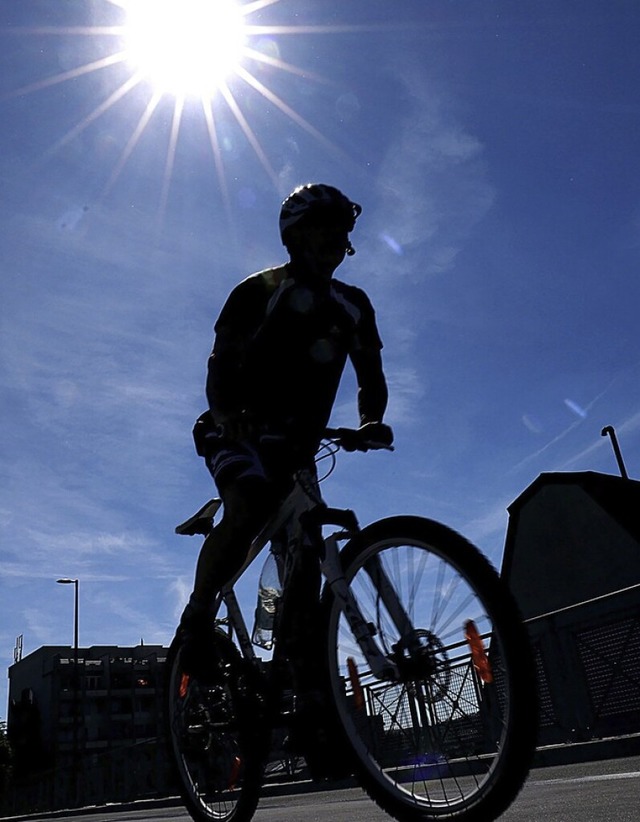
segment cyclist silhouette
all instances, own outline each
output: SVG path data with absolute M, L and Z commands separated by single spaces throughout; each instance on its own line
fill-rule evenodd
M 282 203 L 279 220 L 281 239 L 291 258 L 286 264 L 252 274 L 232 290 L 215 325 L 215 340 L 208 364 L 206 388 L 209 410 L 200 416 L 193 431 L 197 451 L 205 459 L 224 504 L 224 516 L 215 528 L 201 510 L 188 521 L 191 532 L 207 534 L 198 558 L 193 591 L 179 624 L 187 639 L 187 666 L 197 667 L 211 630 L 210 608 L 219 589 L 240 570 L 253 539 L 292 487 L 292 475 L 297 469 L 311 466 L 330 416 L 346 361 L 351 360 L 357 379 L 360 429 L 368 439 L 391 444 L 393 436 L 390 428 L 382 422 L 388 396 L 381 356 L 382 347 L 371 302 L 362 290 L 332 278 L 343 259 L 356 253 L 348 238 L 362 209 L 331 185 L 309 184 L 296 188 Z

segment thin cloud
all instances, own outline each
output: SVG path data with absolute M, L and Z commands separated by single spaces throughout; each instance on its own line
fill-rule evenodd
M 0 562 L 0 568 L 3 578 L 10 579 L 42 579 L 51 580 L 55 576 L 60 576 L 60 568 L 69 567 L 70 563 L 65 560 L 60 560 L 56 562 L 51 562 L 49 567 L 34 568 L 30 563 L 10 562 Z M 126 582 L 134 580 L 134 577 L 120 574 L 107 574 L 89 573 L 85 571 L 82 575 L 83 582 Z M 72 567 L 77 570 L 77 565 Z
M 190 576 L 182 575 L 172 580 L 168 587 L 168 591 L 175 603 L 172 612 L 173 619 L 177 623 L 189 599 L 192 588 L 192 580 Z
M 390 369 L 388 378 L 390 398 L 387 418 L 391 424 L 410 424 L 415 423 L 417 418 L 415 410 L 419 402 L 424 395 L 426 390 L 416 369 L 405 365 L 396 367 L 392 365 Z
M 599 436 L 591 445 L 577 453 L 558 466 L 557 470 L 566 470 L 578 464 L 583 463 L 594 454 L 604 448 L 611 448 L 609 440 Z M 638 411 L 616 426 L 615 426 L 617 434 L 622 436 L 629 435 L 640 429 L 640 411 Z
M 378 175 L 378 186 L 382 208 L 377 216 L 374 232 L 378 237 L 393 237 L 394 268 L 419 277 L 442 273 L 454 266 L 457 255 L 476 224 L 487 214 L 495 199 L 495 191 L 488 179 L 482 156 L 483 147 L 479 139 L 469 132 L 456 116 L 446 90 L 438 90 L 424 75 L 400 66 L 396 78 L 403 86 L 404 95 L 411 100 L 411 108 L 397 126 L 397 137 L 390 142 Z M 420 264 L 406 258 L 406 252 L 420 248 Z M 397 247 L 403 250 L 402 258 L 398 260 Z
M 155 552 L 155 544 L 146 536 L 129 532 L 113 533 L 85 530 L 66 531 L 61 528 L 62 522 L 52 521 L 48 529 L 22 528 L 19 533 L 19 542 L 23 547 L 13 555 L 12 565 L 14 570 L 13 575 L 18 575 L 20 567 L 24 570 L 24 576 L 34 575 L 43 576 L 72 574 L 94 575 L 95 579 L 108 577 L 122 579 L 136 578 L 133 570 L 130 575 L 120 573 L 104 572 L 100 568 L 101 563 L 117 564 L 119 569 L 138 568 L 138 562 L 145 561 L 147 576 L 154 576 L 167 571 L 166 561 Z M 10 551 L 4 553 L 10 556 Z
M 515 473 L 531 463 L 562 441 L 576 429 L 581 426 L 589 415 L 591 411 L 596 405 L 622 377 L 618 374 L 600 393 L 584 407 L 579 407 L 579 414 L 574 407 L 576 404 L 566 400 L 564 402 L 573 411 L 577 414 L 578 418 L 554 437 L 542 447 L 518 462 L 518 463 L 509 470 L 509 474 Z
M 427 388 L 419 369 L 420 356 L 416 349 L 420 331 L 439 308 L 431 306 L 426 290 L 430 278 L 454 270 L 457 257 L 477 224 L 488 213 L 495 199 L 495 190 L 487 176 L 481 141 L 469 131 L 456 115 L 452 96 L 444 89 L 437 89 L 424 74 L 399 64 L 390 69 L 403 90 L 403 98 L 411 101 L 408 109 L 394 126 L 395 137 L 390 140 L 377 176 L 379 210 L 364 222 L 370 239 L 368 248 L 363 245 L 364 280 L 379 310 L 386 350 L 392 354 L 385 363 L 392 382 L 390 413 L 397 422 L 409 422 L 420 417 L 420 403 Z
M 502 549 L 508 523 L 508 506 L 513 502 L 513 498 L 506 499 L 494 504 L 488 511 L 466 522 L 461 529 L 467 538 L 478 544 L 494 542 L 496 537 L 500 536 L 499 547 L 489 550 L 488 555 L 492 562 L 497 565 L 501 561 Z

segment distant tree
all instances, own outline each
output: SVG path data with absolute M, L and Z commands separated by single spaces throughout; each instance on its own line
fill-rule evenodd
M 0 720 L 0 798 L 4 795 L 10 783 L 12 772 L 12 764 L 13 756 L 6 729 L 6 723 Z

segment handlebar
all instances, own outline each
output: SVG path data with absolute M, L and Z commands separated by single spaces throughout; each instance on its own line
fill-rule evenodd
M 324 429 L 323 438 L 339 448 L 349 452 L 358 451 L 365 452 L 371 450 L 386 450 L 393 451 L 393 434 L 390 428 L 382 423 L 368 423 L 357 429 L 342 427 L 337 428 L 329 427 Z M 260 443 L 265 444 L 269 442 L 276 443 L 286 441 L 287 433 L 270 431 L 266 428 L 261 431 L 255 429 L 254 436 Z M 220 425 L 215 432 L 206 435 L 206 437 L 224 438 L 225 434 Z M 236 439 L 234 436 L 229 439 Z
M 340 427 L 338 428 L 326 428 L 324 432 L 324 436 L 347 451 L 351 451 L 386 450 L 393 451 L 394 447 L 389 443 L 366 439 L 365 434 L 367 433 L 361 429 L 355 429 Z

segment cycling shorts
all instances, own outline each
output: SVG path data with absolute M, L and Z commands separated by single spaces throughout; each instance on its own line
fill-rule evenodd
M 235 441 L 220 439 L 216 444 L 209 439 L 207 452 L 205 458 L 207 466 L 221 494 L 231 486 L 272 486 L 279 491 L 288 491 L 293 481 L 293 475 L 297 467 L 294 463 L 288 447 L 285 442 L 270 443 L 266 444 L 247 441 Z
M 219 488 L 225 487 L 232 483 L 252 479 L 269 482 L 268 476 L 262 460 L 255 447 L 247 442 L 221 442 L 218 447 L 210 448 L 206 458 L 207 466 Z

